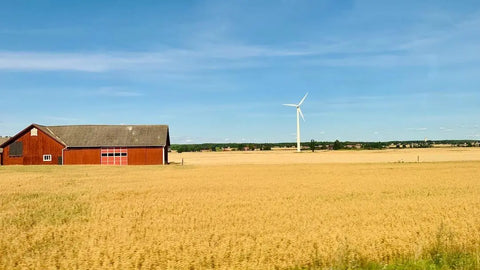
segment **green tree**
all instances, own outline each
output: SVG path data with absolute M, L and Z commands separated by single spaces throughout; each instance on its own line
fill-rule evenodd
M 271 145 L 267 144 L 266 144 L 262 146 L 262 150 L 271 150 Z
M 314 152 L 317 144 L 315 140 L 313 139 L 312 139 L 309 144 L 309 146 L 312 152 Z
M 336 140 L 333 145 L 333 150 L 338 150 L 343 149 L 343 144 L 338 140 Z

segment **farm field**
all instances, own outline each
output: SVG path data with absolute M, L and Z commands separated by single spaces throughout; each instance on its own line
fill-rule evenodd
M 340 269 L 393 265 L 400 262 L 415 262 L 415 269 L 426 269 L 422 262 L 440 266 L 448 260 L 461 269 L 478 269 L 480 257 L 480 161 L 475 161 L 420 163 L 375 163 L 231 164 L 151 166 L 112 167 L 92 166 L 0 166 L 0 269 L 25 268 L 97 269 L 102 268 L 127 269 L 133 268 L 162 269 Z
M 180 163 L 183 157 L 185 164 L 202 165 L 210 165 L 214 164 L 218 165 L 249 164 L 289 164 L 293 163 L 297 164 L 316 163 L 381 163 L 404 162 L 417 162 L 417 158 L 422 162 L 466 161 L 480 161 L 480 148 L 417 148 L 413 149 L 364 150 L 322 151 L 311 152 L 307 151 L 300 153 L 292 151 L 246 151 L 214 152 L 196 152 L 170 153 L 169 158 L 170 162 Z

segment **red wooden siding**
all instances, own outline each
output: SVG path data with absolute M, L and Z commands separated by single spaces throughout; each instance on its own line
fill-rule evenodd
M 13 142 L 23 142 L 23 153 L 21 157 L 9 157 L 11 143 L 4 148 L 3 159 L 3 165 L 37 165 L 58 164 L 59 157 L 63 156 L 62 155 L 62 150 L 64 146 L 49 136 L 44 133 L 40 130 L 37 130 L 37 136 L 32 136 L 30 131 L 33 127 L 26 130 Z M 43 155 L 51 155 L 51 161 L 43 161 Z
M 97 165 L 101 163 L 101 155 L 100 148 L 68 148 L 64 150 L 64 164 L 67 165 L 92 164 L 97 164 Z
M 64 151 L 64 165 L 85 164 L 89 164 L 120 165 L 120 158 L 121 158 L 121 165 L 156 165 L 163 164 L 163 147 L 136 147 L 133 148 L 115 148 L 118 153 L 120 149 L 128 154 L 126 157 L 117 157 L 114 160 L 114 156 L 110 157 L 104 157 L 102 162 L 102 152 L 113 152 L 113 148 L 69 148 Z
M 152 147 L 150 148 L 128 148 L 128 164 L 131 165 L 154 165 L 163 164 L 163 147 Z

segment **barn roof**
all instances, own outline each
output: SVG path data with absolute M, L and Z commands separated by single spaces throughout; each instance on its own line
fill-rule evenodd
M 4 143 L 10 138 L 8 137 L 0 137 L 0 146 Z M 0 153 L 3 153 L 3 148 L 0 147 Z
M 170 144 L 169 129 L 167 125 L 80 125 L 58 126 L 45 126 L 36 124 L 32 124 L 27 130 L 32 126 L 37 128 L 67 147 L 134 147 L 157 146 L 165 146 Z M 13 139 L 18 136 L 14 136 Z M 7 142 L 3 144 L 9 144 Z
M 11 137 L 4 137 L 0 136 L 0 145 L 9 139 Z

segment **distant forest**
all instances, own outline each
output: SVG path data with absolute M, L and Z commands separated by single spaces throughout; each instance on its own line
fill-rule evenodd
M 377 142 L 360 142 L 346 141 L 342 142 L 338 140 L 333 142 L 323 141 L 319 142 L 312 140 L 308 142 L 302 142 L 301 145 L 302 150 L 308 151 L 323 150 L 351 150 L 368 149 L 372 150 L 377 149 L 406 148 L 427 148 L 442 145 L 456 147 L 480 147 L 480 142 L 473 140 L 441 140 L 429 141 L 399 141 Z M 214 143 L 192 144 L 172 144 L 170 149 L 179 152 L 219 151 L 265 151 L 272 150 L 272 148 L 296 148 L 296 142 L 285 142 L 283 143 Z

